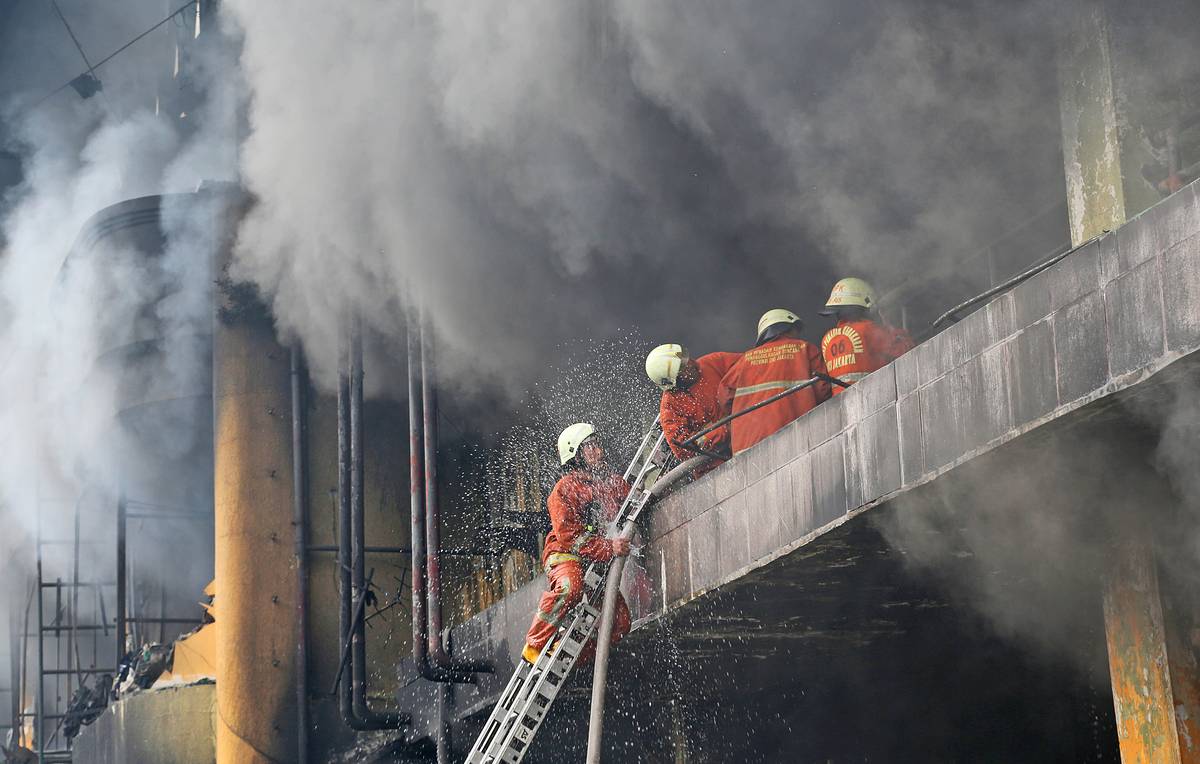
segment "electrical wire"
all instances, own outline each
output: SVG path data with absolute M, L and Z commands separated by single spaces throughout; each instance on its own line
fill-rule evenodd
M 37 108 L 50 98 L 69 87 L 77 79 L 84 74 L 92 74 L 102 66 L 148 35 L 176 17 L 193 5 L 197 4 L 200 0 L 189 0 L 160 21 L 144 31 L 90 67 L 88 71 L 81 73 L 47 94 L 34 103 L 29 109 L 32 110 Z M 86 55 L 84 56 L 85 64 L 87 61 Z M 82 48 L 80 50 L 81 57 L 83 54 Z M 75 39 L 72 32 L 72 39 Z M 63 24 L 66 25 L 65 18 Z
M 94 75 L 95 68 L 88 59 L 78 39 L 67 21 L 56 0 L 51 0 L 51 6 L 62 23 L 88 69 L 86 73 Z

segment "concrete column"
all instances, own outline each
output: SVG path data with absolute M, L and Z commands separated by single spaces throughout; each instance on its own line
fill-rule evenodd
M 293 552 L 289 354 L 275 339 L 274 328 L 264 307 L 236 287 L 223 286 L 219 291 L 214 330 L 214 388 L 215 558 L 217 621 L 217 761 L 223 764 L 295 761 L 297 740 L 295 704 L 295 574 Z
M 1103 585 L 1103 601 L 1110 676 L 1122 762 L 1200 762 L 1200 676 L 1195 655 L 1181 634 L 1182 620 L 1163 610 L 1152 542 L 1146 527 L 1131 527 L 1121 535 Z M 1106 0 L 1068 0 L 1062 11 L 1065 23 L 1059 48 L 1059 78 L 1064 160 L 1072 243 L 1078 245 L 1106 231 L 1112 231 L 1159 200 L 1159 193 L 1141 177 L 1141 166 L 1152 158 L 1134 133 L 1141 115 L 1125 113 L 1118 95 L 1126 68 L 1137 65 L 1114 50 L 1111 17 Z M 1151 2 L 1144 10 L 1147 15 L 1157 12 Z
M 1063 139 L 1063 150 L 1072 243 L 1078 245 L 1107 230 L 1112 230 L 1158 201 L 1159 195 L 1141 178 L 1140 167 L 1149 157 L 1130 129 L 1130 115 L 1120 113 L 1117 95 L 1119 57 L 1113 51 L 1109 18 L 1102 0 L 1069 0 L 1062 5 L 1066 26 L 1060 37 L 1059 58 L 1060 105 Z
M 1110 572 L 1104 586 L 1103 603 L 1111 682 L 1122 762 L 1181 762 L 1171 685 L 1166 636 L 1153 554 L 1148 544 L 1134 541 L 1123 541 L 1117 548 Z

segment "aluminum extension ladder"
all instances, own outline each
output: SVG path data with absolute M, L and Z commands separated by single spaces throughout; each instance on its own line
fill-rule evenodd
M 467 764 L 519 764 L 525 756 L 545 717 L 575 666 L 580 654 L 595 632 L 599 624 L 607 563 L 592 562 L 584 574 L 584 596 L 552 640 L 548 642 L 532 665 L 521 659 L 466 759 Z M 652 497 L 651 488 L 663 471 L 671 455 L 657 419 L 644 437 L 634 458 L 623 476 L 632 487 L 616 516 L 617 527 L 622 528 L 635 522 Z

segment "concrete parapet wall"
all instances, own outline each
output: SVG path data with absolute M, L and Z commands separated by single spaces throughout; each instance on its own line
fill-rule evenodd
M 78 764 L 210 764 L 215 761 L 215 684 L 207 683 L 138 693 L 111 704 L 97 720 L 82 730 L 74 742 L 74 761 Z
M 1200 198 L 1192 185 L 1114 232 L 1084 246 L 1053 267 L 1002 296 L 720 468 L 708 477 L 664 499 L 652 513 L 648 566 L 660 581 L 658 611 L 663 612 L 791 551 L 857 513 L 919 485 L 995 447 L 1096 400 L 1132 386 L 1200 347 Z

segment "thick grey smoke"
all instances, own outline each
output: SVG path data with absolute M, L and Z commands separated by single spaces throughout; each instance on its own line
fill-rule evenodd
M 178 339 L 207 331 L 207 241 L 202 241 L 194 212 L 169 203 L 163 206 L 167 248 L 160 261 L 152 263 L 133 251 L 82 252 L 68 258 L 86 220 L 105 207 L 128 199 L 166 192 L 190 192 L 203 179 L 233 179 L 236 165 L 236 86 L 212 89 L 198 129 L 173 115 L 155 114 L 162 80 L 170 80 L 174 30 L 167 28 L 99 70 L 105 90 L 85 101 L 68 89 L 39 104 L 40 97 L 84 67 L 56 17 L 39 18 L 37 9 L 24 4 L 6 27 L 5 118 L 13 149 L 22 155 L 22 184 L 8 193 L 9 208 L 3 222 L 5 248 L 0 270 L 0 313 L 3 317 L 0 424 L 9 445 L 0 481 L 8 507 L 33 507 L 35 491 L 72 493 L 93 480 L 112 490 L 113 460 L 120 452 L 109 439 L 122 435 L 112 430 L 117 379 L 96 363 L 104 354 L 127 343 L 149 339 L 159 333 L 168 339 L 164 364 L 147 383 L 169 389 L 199 372 L 194 346 Z M 160 3 L 126 2 L 123 15 L 71 3 L 61 4 L 81 43 L 93 48 L 95 61 L 163 16 Z M 59 54 L 48 63 L 20 63 L 14 56 L 29 53 L 32 40 Z M 191 61 L 197 77 L 216 82 L 210 71 L 221 59 Z M 37 487 L 31 476 L 45 473 L 51 485 Z M 17 511 L 27 527 L 32 513 Z
M 1043 4 L 831 3 L 557 2 L 346 6 L 308 1 L 282 16 L 262 3 L 232 1 L 225 6 L 246 34 L 242 63 L 251 94 L 250 135 L 243 148 L 242 178 L 259 202 L 240 232 L 239 271 L 270 295 L 283 328 L 304 338 L 320 377 L 328 383 L 339 313 L 358 308 L 372 330 L 397 336 L 410 292 L 427 304 L 449 348 L 444 365 L 469 387 L 498 383 L 519 391 L 544 371 L 557 344 L 578 337 L 607 338 L 633 326 L 655 340 L 679 339 L 702 351 L 745 346 L 758 314 L 781 303 L 811 315 L 834 278 L 853 271 L 875 277 L 885 289 L 906 275 L 950 261 L 1042 207 L 1061 192 L 1061 164 Z

